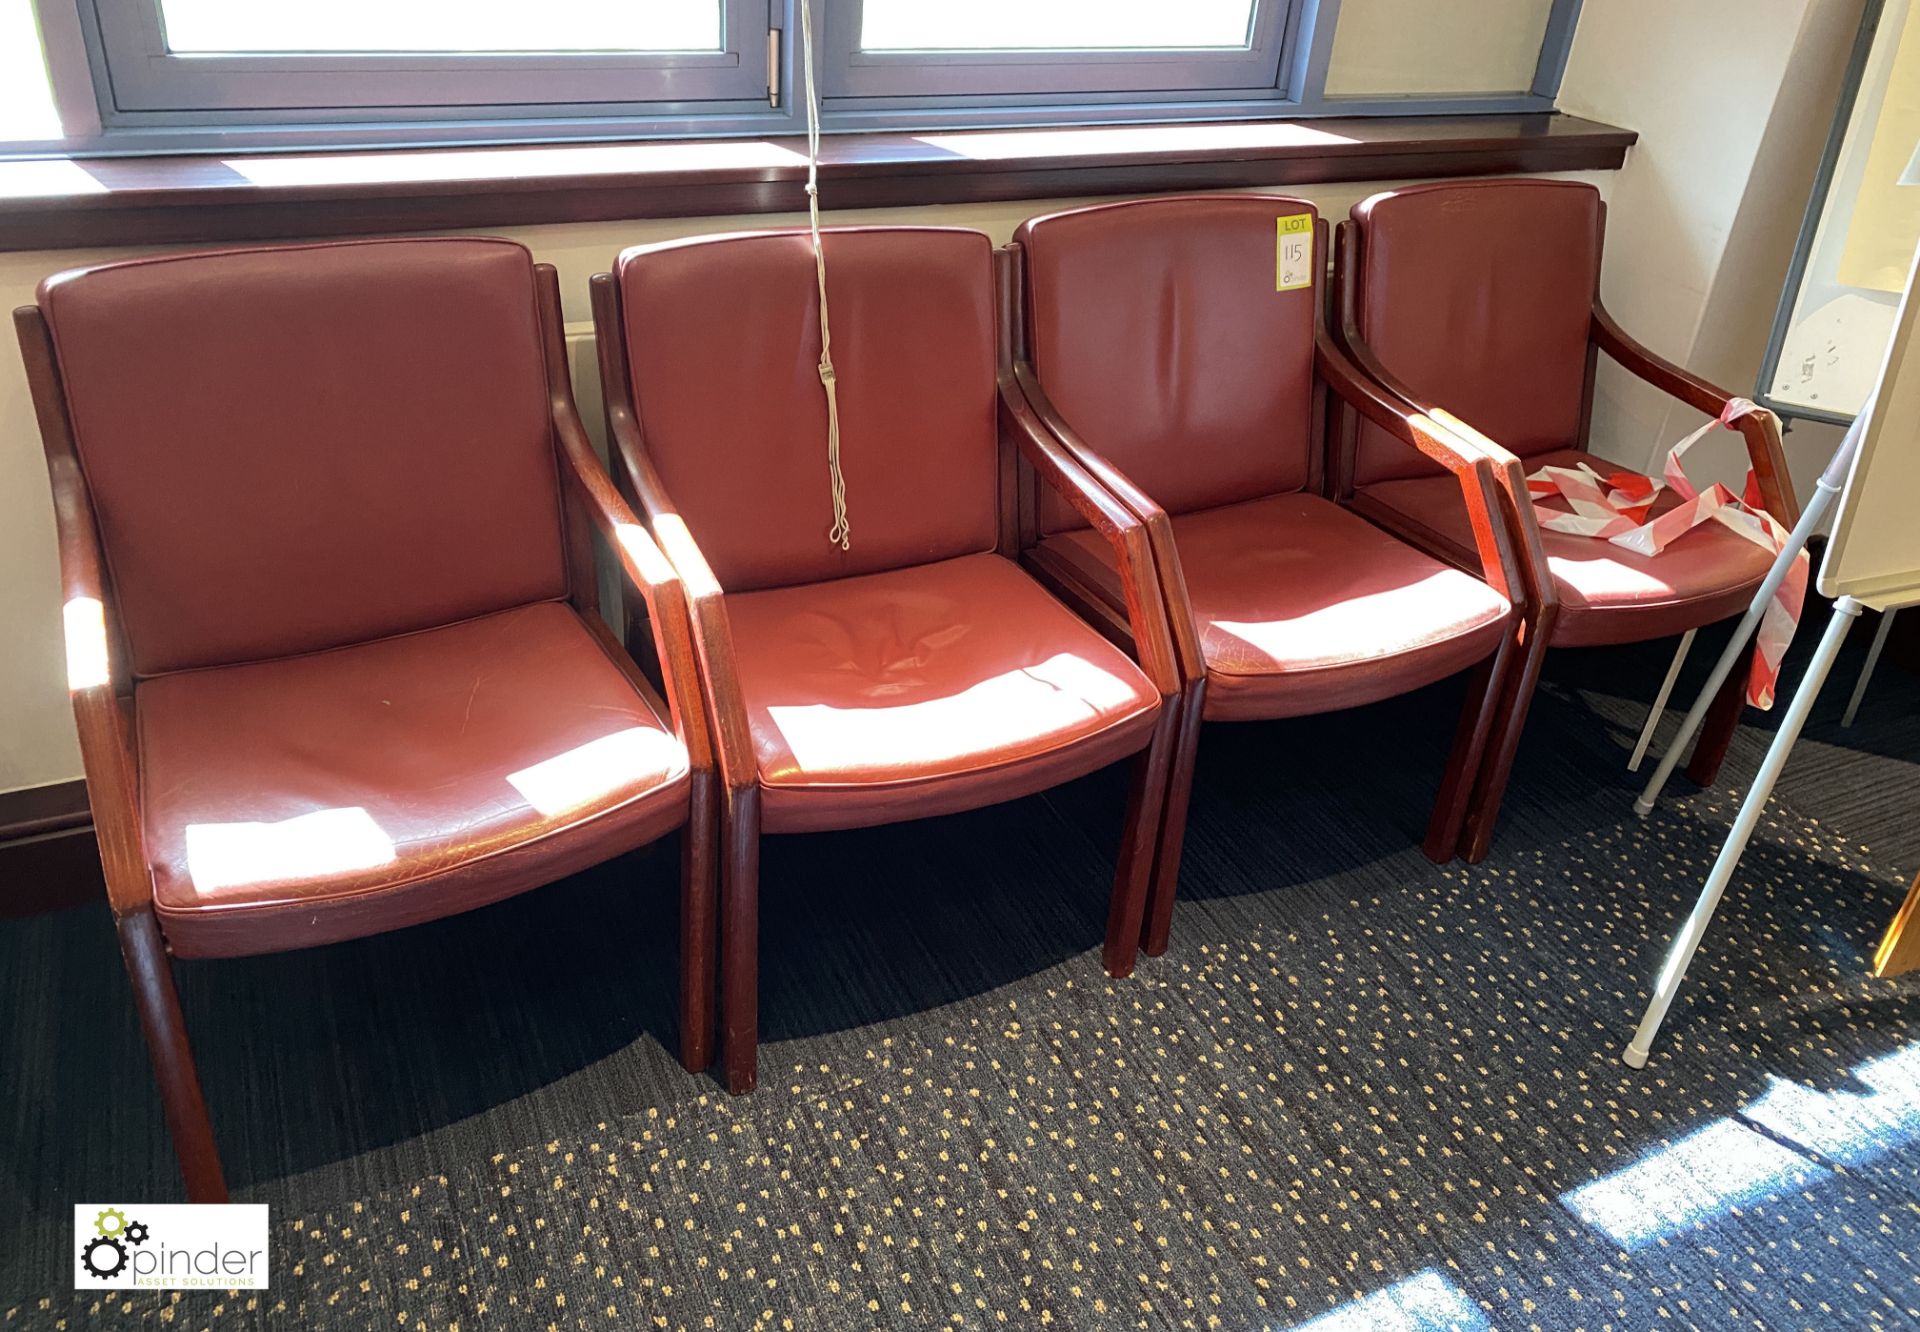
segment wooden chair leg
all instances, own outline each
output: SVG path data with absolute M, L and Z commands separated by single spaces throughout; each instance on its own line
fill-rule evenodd
M 720 888 L 720 984 L 724 1083 L 731 1094 L 751 1092 L 757 1084 L 758 884 L 760 825 L 757 788 L 728 793 L 722 806 Z
M 1543 665 L 1550 636 L 1545 626 L 1534 620 L 1524 621 L 1518 641 L 1511 646 L 1492 731 L 1485 751 L 1486 757 L 1467 812 L 1460 845 L 1460 856 L 1469 863 L 1477 863 L 1487 856 L 1498 814 Z
M 191 1203 L 225 1203 L 229 1198 L 210 1123 L 186 1034 L 166 950 L 153 915 L 146 909 L 117 919 L 116 923 L 135 1001 L 161 1095 L 164 1113 Z
M 1118 853 L 1103 955 L 1107 975 L 1121 979 L 1133 973 L 1140 942 L 1150 881 L 1153 877 L 1174 747 L 1180 723 L 1178 708 L 1164 708 L 1148 746 L 1133 758 L 1121 840 Z
M 1752 667 L 1752 654 L 1746 653 L 1740 664 L 1730 671 L 1702 720 L 1696 744 L 1686 769 L 1689 779 L 1702 787 L 1714 784 L 1742 717 L 1746 691 Z
M 716 780 L 711 772 L 697 773 L 691 789 L 688 822 L 682 833 L 682 872 L 680 905 L 679 1010 L 681 1064 L 690 1072 L 699 1072 L 711 1066 L 714 1055 L 716 960 L 716 843 L 717 835 Z
M 1163 806 L 1159 838 L 1141 933 L 1141 949 L 1149 956 L 1161 956 L 1169 946 L 1171 919 L 1176 896 L 1191 792 L 1202 725 L 1206 684 L 1203 679 L 1187 690 L 1177 711 L 1167 796 Z
M 1456 855 L 1470 800 L 1485 757 L 1487 744 L 1505 684 L 1512 643 L 1511 636 L 1470 672 L 1453 742 L 1422 846 L 1423 853 L 1436 864 L 1444 864 Z

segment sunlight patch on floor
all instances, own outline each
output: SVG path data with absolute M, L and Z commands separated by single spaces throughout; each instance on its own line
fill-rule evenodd
M 1918 1043 L 1858 1065 L 1850 1075 L 1864 1090 L 1845 1088 L 1823 1091 L 1775 1077 L 1769 1079 L 1769 1088 L 1735 1115 L 1720 1118 L 1629 1166 L 1562 1194 L 1561 1203 L 1629 1251 L 1724 1216 L 1731 1210 L 1788 1189 L 1802 1189 L 1830 1173 L 1802 1151 L 1843 1166 L 1859 1166 L 1920 1141 L 1920 1047 Z
M 1491 1325 L 1483 1312 L 1454 1281 L 1432 1267 L 1296 1326 L 1292 1332 L 1490 1332 Z

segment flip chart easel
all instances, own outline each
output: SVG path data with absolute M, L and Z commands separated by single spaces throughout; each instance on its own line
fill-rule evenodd
M 1653 1041 L 1771 795 L 1774 786 L 1853 623 L 1864 608 L 1889 613 L 1920 602 L 1920 525 L 1912 521 L 1913 498 L 1920 493 L 1920 312 L 1911 269 L 1875 393 L 1847 431 L 1803 515 L 1635 808 L 1642 817 L 1649 811 L 1715 693 L 1735 665 L 1775 588 L 1827 511 L 1838 501 L 1838 514 L 1818 583 L 1822 594 L 1836 599 L 1830 620 L 1693 909 L 1675 939 L 1644 1016 L 1622 1059 L 1631 1067 L 1645 1067 Z

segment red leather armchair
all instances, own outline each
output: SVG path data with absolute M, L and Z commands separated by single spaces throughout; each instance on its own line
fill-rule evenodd
M 1179 862 L 1181 826 L 1202 719 L 1239 720 L 1328 712 L 1386 698 L 1472 668 L 1468 698 L 1423 845 L 1434 860 L 1450 859 L 1490 724 L 1490 710 L 1515 633 L 1518 569 L 1497 516 L 1490 464 L 1368 384 L 1319 329 L 1326 232 L 1309 203 L 1280 196 L 1209 196 L 1102 205 L 1031 219 L 1018 230 L 1010 253 L 1024 273 L 1024 320 L 1012 348 L 1017 386 L 1058 444 L 1148 527 L 1184 682 L 1179 751 L 1159 849 L 1144 947 L 1153 954 L 1166 947 Z M 1465 573 L 1423 548 L 1423 534 L 1389 517 L 1370 520 L 1323 496 L 1325 394 L 1328 389 L 1377 425 L 1393 450 L 1446 472 L 1453 500 L 1472 514 L 1478 561 Z M 1034 566 L 1090 604 L 1122 605 L 1115 563 L 1073 512 L 1045 494 L 1024 513 Z M 1276 251 L 1280 219 L 1304 217 L 1314 241 L 1306 284 L 1280 291 Z
M 493 902 L 684 829 L 680 1057 L 693 1068 L 708 1062 L 712 1036 L 712 770 L 680 584 L 594 460 L 571 404 L 553 275 L 518 245 L 492 240 L 416 240 L 257 249 L 137 260 L 56 275 L 15 318 L 46 449 L 58 521 L 71 693 L 110 901 L 187 1189 L 194 1201 L 223 1201 L 225 1185 L 168 961 L 274 952 L 396 929 Z M 651 613 L 663 680 L 649 682 L 599 619 L 589 533 L 598 528 Z
M 1470 861 L 1483 858 L 1547 648 L 1636 642 L 1676 634 L 1743 612 L 1770 565 L 1768 554 L 1716 524 L 1704 524 L 1650 559 L 1593 538 L 1539 530 L 1527 494 L 1524 474 L 1538 467 L 1596 460 L 1586 451 L 1597 353 L 1604 351 L 1630 372 L 1696 410 L 1718 416 L 1730 395 L 1642 348 L 1617 326 L 1597 297 L 1606 206 L 1592 187 L 1573 181 L 1505 180 L 1424 185 L 1378 194 L 1358 204 L 1338 231 L 1335 273 L 1336 336 L 1370 378 L 1409 410 L 1429 414 L 1491 461 L 1527 579 L 1527 649 L 1511 678 L 1461 850 Z M 1447 479 L 1362 422 L 1334 488 L 1363 512 L 1417 525 L 1463 566 L 1473 551 L 1468 515 Z M 1799 515 L 1775 423 L 1765 413 L 1739 419 L 1766 508 L 1789 528 Z M 1703 784 L 1712 782 L 1738 721 L 1746 681 L 1744 668 L 1731 675 L 1703 725 L 1688 773 Z M 1658 508 L 1679 502 L 1668 492 Z
M 805 231 L 740 234 L 629 250 L 592 285 L 611 436 L 638 507 L 689 589 L 699 661 L 722 778 L 721 1001 L 725 1085 L 749 1091 L 756 1078 L 759 835 L 857 827 L 966 809 L 1032 793 L 1134 755 L 1130 801 L 1111 900 L 1104 964 L 1116 977 L 1132 970 L 1171 749 L 1174 667 L 1145 529 L 1040 435 L 1017 427 L 1016 408 L 997 399 L 992 249 L 979 232 L 928 228 L 834 228 L 825 237 L 851 543 L 845 551 L 827 539 L 832 520 L 813 257 Z M 1018 450 L 1114 551 L 1137 643 L 1137 665 L 1040 588 L 1013 560 L 1011 451 Z

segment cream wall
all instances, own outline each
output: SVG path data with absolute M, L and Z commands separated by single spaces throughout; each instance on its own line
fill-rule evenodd
M 1752 395 L 1799 224 L 1862 10 L 1861 0 L 1609 0 L 1584 5 L 1558 103 L 1567 112 L 1634 128 L 1642 137 L 1612 189 L 1602 292 L 1609 309 L 1644 344 L 1737 393 Z M 1702 419 L 1603 360 L 1596 390 L 1594 447 L 1620 461 L 1645 470 Z M 1806 496 L 1837 439 L 1826 427 L 1799 426 L 1786 437 L 1798 492 Z M 1699 475 L 1738 484 L 1746 456 L 1731 434 L 1711 436 L 1694 455 Z
M 69 780 L 82 774 L 65 693 L 53 520 L 39 442 L 20 362 L 10 349 L 0 353 L 0 792 Z M 559 270 L 567 320 L 576 343 L 573 358 L 582 405 L 590 424 L 596 426 L 598 391 L 591 379 L 593 357 L 580 352 L 591 331 L 586 282 L 623 246 L 711 232 L 805 223 L 803 214 L 638 221 L 523 228 L 505 231 Z M 976 227 L 1000 244 L 1026 216 L 1087 200 L 1046 200 L 994 204 L 830 213 L 829 222 L 894 221 Z M 41 277 L 66 268 L 123 257 L 140 251 L 77 250 L 0 254 L 0 298 L 8 309 L 31 301 Z M 1390 183 L 1286 187 L 1284 192 L 1310 199 L 1330 218 L 1341 217 L 1353 203 Z M 1610 172 L 1572 176 L 1609 189 Z
M 1408 4 L 1405 0 L 1342 0 L 1324 90 L 1331 95 L 1428 95 L 1436 93 L 1524 92 L 1532 85 L 1553 0 L 1447 0 L 1443 3 Z

